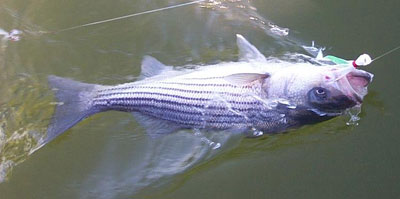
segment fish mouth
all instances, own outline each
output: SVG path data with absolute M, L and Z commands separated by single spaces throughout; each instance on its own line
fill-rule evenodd
M 332 69 L 335 76 L 335 78 L 329 81 L 330 86 L 324 91 L 325 95 L 319 94 L 317 90 L 322 88 L 320 87 L 316 87 L 310 90 L 308 94 L 308 99 L 313 111 L 321 116 L 333 116 L 343 114 L 345 110 L 361 105 L 363 101 L 364 96 L 368 93 L 367 86 L 371 83 L 374 75 L 368 72 L 350 67 L 336 67 Z
M 367 86 L 372 82 L 373 78 L 373 74 L 370 73 L 362 70 L 354 69 L 353 69 L 340 78 L 338 81 L 339 86 L 344 94 L 359 105 L 363 102 L 363 98 L 367 93 Z

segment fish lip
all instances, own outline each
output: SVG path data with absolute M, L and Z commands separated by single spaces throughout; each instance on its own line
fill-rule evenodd
M 349 80 L 349 74 L 351 77 L 362 78 L 367 81 L 366 82 L 365 85 L 362 85 L 365 87 L 369 85 L 370 82 L 371 84 L 373 77 L 373 75 L 372 74 L 365 71 L 359 70 L 355 70 L 350 72 L 346 75 L 347 80 L 348 78 Z
M 364 97 L 367 93 L 367 86 L 372 82 L 373 78 L 373 74 L 370 73 L 362 70 L 355 69 L 348 72 L 338 80 L 341 89 L 345 95 L 346 95 L 358 105 L 363 103 L 363 99 Z

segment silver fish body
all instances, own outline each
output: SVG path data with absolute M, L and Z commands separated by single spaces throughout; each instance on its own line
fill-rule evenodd
M 275 60 L 267 60 L 257 49 L 238 34 L 239 62 L 231 62 L 208 66 L 202 66 L 195 69 L 177 70 L 163 64 L 151 57 L 145 57 L 142 63 L 142 73 L 139 81 L 112 86 L 107 86 L 83 83 L 68 79 L 49 75 L 49 84 L 55 90 L 55 94 L 59 104 L 56 108 L 53 118 L 47 131 L 47 136 L 40 145 L 41 147 L 83 119 L 97 113 L 112 110 L 132 112 L 139 123 L 152 135 L 170 133 L 180 129 L 228 130 L 246 132 L 257 130 L 266 133 L 274 133 L 284 131 L 290 128 L 319 122 L 330 119 L 341 114 L 346 109 L 361 103 L 362 99 L 366 94 L 367 85 L 372 81 L 372 74 L 346 66 L 318 66 L 308 63 L 292 63 Z
M 276 108 L 272 108 L 272 103 L 268 104 L 260 99 L 267 99 L 267 94 L 262 87 L 262 82 L 254 82 L 249 85 L 235 85 L 225 81 L 223 77 L 217 77 L 199 78 L 175 78 L 153 82 L 145 83 L 130 83 L 98 90 L 97 95 L 94 97 L 92 106 L 102 111 L 112 110 L 116 110 L 128 112 L 139 112 L 145 115 L 170 122 L 183 128 L 229 129 L 230 128 L 244 128 L 253 127 L 272 130 L 283 124 L 286 124 L 284 116 Z

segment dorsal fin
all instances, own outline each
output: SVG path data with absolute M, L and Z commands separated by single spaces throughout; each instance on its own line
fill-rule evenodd
M 161 74 L 163 71 L 172 68 L 163 64 L 159 61 L 153 57 L 149 56 L 144 56 L 143 60 L 142 61 L 140 78 L 138 79 L 143 79 Z
M 264 74 L 258 73 L 238 73 L 230 75 L 229 75 L 223 78 L 227 81 L 235 85 L 241 86 L 249 84 L 255 81 L 265 79 L 269 77 L 270 76 L 268 73 Z
M 247 41 L 242 35 L 238 34 L 237 35 L 237 45 L 239 49 L 239 61 L 261 61 L 259 62 L 266 61 L 266 60 L 265 56 L 259 52 L 257 48 Z

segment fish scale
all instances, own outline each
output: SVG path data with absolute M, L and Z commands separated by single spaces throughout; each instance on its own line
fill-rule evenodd
M 252 120 L 260 120 L 256 117 L 249 117 L 259 111 L 267 108 L 264 104 L 250 95 L 259 95 L 260 89 L 260 84 L 251 86 L 239 86 L 230 84 L 220 77 L 209 77 L 206 82 L 205 79 L 182 78 L 178 78 L 167 81 L 158 81 L 145 84 L 130 83 L 104 89 L 98 91 L 98 95 L 93 99 L 93 106 L 97 107 L 102 110 L 116 110 L 129 112 L 136 111 L 185 126 L 193 126 L 199 128 L 226 128 L 234 123 L 243 127 L 247 127 L 257 122 Z

